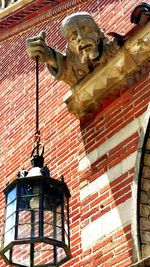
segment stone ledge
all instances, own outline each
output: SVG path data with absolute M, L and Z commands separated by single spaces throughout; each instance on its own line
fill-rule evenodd
M 127 40 L 122 48 L 118 51 L 116 55 L 109 59 L 105 66 L 99 66 L 91 73 L 84 78 L 78 85 L 73 88 L 65 95 L 64 100 L 67 106 L 68 110 L 78 118 L 80 119 L 97 108 L 104 99 L 108 97 L 109 94 L 114 94 L 122 86 L 127 86 L 129 80 L 136 72 L 140 70 L 143 64 L 147 64 L 150 59 L 150 21 L 147 24 Z
M 1 19 L 7 16 L 23 7 L 32 2 L 34 1 L 32 0 L 20 0 L 18 1 L 13 3 L 8 5 L 8 6 L 3 9 L 0 9 L 0 19 Z

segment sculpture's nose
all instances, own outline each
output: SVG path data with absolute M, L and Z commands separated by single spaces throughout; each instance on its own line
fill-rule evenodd
M 81 30 L 78 30 L 78 39 L 77 37 L 78 41 L 79 42 L 83 39 L 83 35 Z

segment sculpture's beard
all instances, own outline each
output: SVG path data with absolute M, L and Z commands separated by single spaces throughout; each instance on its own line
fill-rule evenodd
M 99 53 L 98 46 L 93 40 L 91 42 L 91 40 L 89 41 L 85 41 L 81 42 L 81 43 L 78 47 L 78 52 L 79 58 L 82 64 L 83 64 L 89 61 L 93 61 L 95 59 L 99 57 Z
M 93 61 L 95 59 L 99 57 L 99 53 L 98 49 L 91 49 L 87 48 L 89 49 L 85 48 L 87 49 L 83 49 L 81 53 L 80 51 L 79 58 L 80 60 L 82 64 L 83 64 L 89 61 Z

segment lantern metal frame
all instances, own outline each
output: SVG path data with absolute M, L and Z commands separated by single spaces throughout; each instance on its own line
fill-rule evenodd
M 13 254 L 13 247 L 17 245 L 30 244 L 30 262 L 29 267 L 35 266 L 40 267 L 60 266 L 71 258 L 70 247 L 69 224 L 69 201 L 70 193 L 67 186 L 65 182 L 61 178 L 61 181 L 54 179 L 50 177 L 45 177 L 44 175 L 38 176 L 34 176 L 30 177 L 30 171 L 27 177 L 17 178 L 5 188 L 4 192 L 6 196 L 6 200 L 9 193 L 16 187 L 16 198 L 13 200 L 16 200 L 15 221 L 14 240 L 13 240 L 1 250 L 0 254 L 4 260 L 8 264 L 12 264 L 13 266 L 24 267 L 29 265 L 25 265 L 13 262 L 12 256 Z M 31 234 L 30 238 L 18 238 L 19 220 L 18 218 L 20 210 L 30 210 L 32 215 L 31 216 L 31 224 L 33 227 L 35 223 L 34 220 L 34 209 L 30 208 L 30 209 L 21 208 L 19 203 L 21 197 L 26 197 L 23 195 L 21 196 L 19 191 L 22 186 L 28 184 L 29 186 L 34 185 L 39 186 L 39 223 L 38 236 L 34 236 L 33 230 L 31 227 Z M 51 188 L 55 196 L 59 202 L 61 207 L 61 215 L 62 223 L 60 228 L 62 231 L 62 240 L 60 241 L 56 239 L 55 233 L 57 226 L 54 220 L 54 237 L 49 238 L 49 237 L 44 235 L 44 206 L 45 188 Z M 54 248 L 54 258 L 52 263 L 38 264 L 34 265 L 34 244 L 41 243 L 52 245 Z M 68 239 L 65 243 L 65 229 L 64 200 L 64 196 L 67 201 L 67 217 Z M 64 258 L 59 261 L 57 260 L 57 256 L 56 247 L 63 249 L 66 255 Z M 6 251 L 10 251 L 10 258 L 8 259 L 5 255 Z M 36 195 L 33 194 L 32 196 L 27 195 L 26 198 L 32 198 Z M 6 211 L 5 212 L 5 221 L 6 219 Z M 59 199 L 60 195 L 62 199 Z M 27 199 L 28 202 L 31 199 Z M 7 210 L 7 202 L 6 204 L 6 208 Z

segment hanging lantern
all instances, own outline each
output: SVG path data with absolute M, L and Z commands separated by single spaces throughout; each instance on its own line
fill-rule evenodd
M 42 161 L 44 157 L 36 155 L 32 160 L 32 164 L 33 166 L 29 173 L 25 172 L 20 173 L 18 177 L 13 182 L 8 185 L 4 191 L 6 197 L 5 220 L 5 224 L 3 238 L 3 248 L 0 253 L 5 262 L 14 266 L 33 267 L 59 266 L 68 260 L 71 256 L 69 246 L 69 210 L 68 201 L 70 194 L 68 189 L 63 179 L 61 181 L 53 179 L 49 175 L 49 171 L 47 167 L 43 167 Z
M 43 159 L 44 148 L 40 142 L 40 133 L 38 127 L 38 57 L 36 60 L 36 127 L 35 140 L 36 144 L 31 155 L 31 161 L 32 167 L 30 171 L 21 171 L 16 178 L 8 185 L 4 191 L 6 200 L 5 213 L 5 220 L 2 246 L 0 254 L 6 263 L 18 267 L 56 267 L 61 265 L 71 258 L 70 250 L 69 229 L 69 201 L 70 193 L 62 175 L 61 180 L 57 180 L 50 177 L 49 169 L 44 164 L 44 157 Z M 42 153 L 39 152 L 41 145 L 42 147 Z

